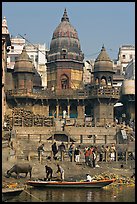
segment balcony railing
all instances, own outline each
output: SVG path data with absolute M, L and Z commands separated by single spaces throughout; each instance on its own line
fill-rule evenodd
M 88 91 L 84 90 L 76 90 L 68 89 L 52 91 L 49 89 L 36 91 L 36 89 L 34 93 L 34 91 L 30 92 L 26 89 L 17 89 L 19 90 L 13 89 L 15 90 L 7 90 L 6 92 L 7 96 L 27 96 L 25 95 L 32 97 L 34 96 L 35 97 L 52 98 L 64 98 L 68 97 L 73 98 L 83 98 L 88 97 L 89 93 Z
M 97 88 L 92 88 L 90 92 L 90 96 L 103 98 L 106 97 L 115 97 L 113 98 L 118 97 L 119 97 L 120 93 L 120 87 L 101 87 Z
M 41 90 L 36 91 L 36 90 L 31 92 L 26 89 L 19 89 L 9 90 L 6 92 L 7 96 L 25 96 L 39 98 L 54 98 L 52 99 L 61 98 L 71 98 L 75 99 L 79 98 L 80 99 L 100 97 L 100 98 L 111 97 L 118 98 L 120 94 L 120 88 L 116 87 L 103 87 L 105 88 L 97 87 L 93 87 L 89 90 L 83 89 L 84 90 L 77 89 L 79 90 L 67 89 L 51 91 L 51 89 Z

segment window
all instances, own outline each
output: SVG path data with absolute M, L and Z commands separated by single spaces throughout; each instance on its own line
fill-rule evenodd
M 132 59 L 132 55 L 130 55 L 130 59 Z
M 64 60 L 66 58 L 67 50 L 66 49 L 62 49 L 62 54 Z
M 33 62 L 34 60 L 34 56 L 32 55 L 30 55 L 30 58 Z
M 35 58 L 35 62 L 38 62 L 38 55 L 36 55 Z
M 67 76 L 66 75 L 62 75 L 61 80 L 61 87 L 62 89 L 66 89 L 69 88 L 69 81 Z
M 125 59 L 127 57 L 124 55 L 122 55 L 122 58 Z

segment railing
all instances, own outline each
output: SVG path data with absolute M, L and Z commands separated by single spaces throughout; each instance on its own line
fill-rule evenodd
M 38 157 L 37 148 L 33 145 L 36 144 L 36 140 L 45 144 L 47 143 L 45 143 L 48 138 L 46 134 L 17 134 L 17 139 L 21 141 L 22 140 L 26 140 L 28 145 L 29 145 L 30 142 L 30 148 L 26 147 L 29 149 L 24 149 L 24 151 L 26 154 L 29 161 L 34 158 L 38 159 Z M 126 161 L 129 159 L 129 155 L 130 151 L 128 149 L 128 144 L 116 144 L 115 157 L 114 161 L 116 161 L 116 162 L 120 160 L 128 162 Z M 44 155 L 40 157 L 40 162 L 45 159 L 49 156 L 50 156 L 52 160 L 53 158 L 52 150 L 45 148 L 45 157 Z M 104 149 L 104 155 L 103 157 L 105 162 L 109 162 L 111 160 L 110 155 L 110 151 L 108 152 L 107 153 Z M 66 148 L 66 153 L 68 153 L 68 148 L 70 144 L 70 142 L 69 140 L 65 142 Z M 95 145 L 99 147 L 103 146 L 101 142 L 100 144 L 95 142 L 94 144 L 93 142 L 93 146 Z M 50 145 L 52 145 L 54 140 L 54 135 L 52 135 L 52 139 L 51 140 Z M 20 155 L 19 152 L 15 152 L 17 153 L 16 155 L 19 159 Z M 98 151 L 96 155 L 100 157 L 100 151 Z M 84 155 L 84 145 L 81 150 L 82 150 L 83 154 L 81 155 Z M 106 143 L 105 142 L 104 146 L 109 145 L 107 146 L 111 146 Z M 89 145 L 92 143 L 88 143 Z M 76 142 L 75 144 L 77 144 Z M 35 143 L 32 143 L 33 142 Z
M 111 97 L 109 96 L 114 97 L 119 97 L 120 93 L 120 88 L 114 87 L 110 88 L 106 87 L 100 87 L 98 88 L 92 88 L 90 92 L 90 95 L 92 96 L 107 97 Z
M 33 92 L 35 91 L 33 91 L 31 92 L 26 89 L 19 89 L 7 90 L 6 93 L 7 95 L 12 96 L 18 95 L 21 96 L 26 96 L 26 95 L 31 97 L 44 98 L 65 98 L 67 97 L 75 99 L 75 98 L 79 98 L 98 97 L 119 97 L 120 93 L 120 88 L 116 87 L 92 87 L 92 88 L 88 90 L 84 89 L 79 89 L 75 90 L 71 89 L 64 89 L 60 90 L 58 89 L 54 91 L 51 91 L 51 89 L 41 90 Z
M 7 90 L 6 93 L 8 96 L 13 96 L 17 95 L 24 96 L 24 95 L 37 97 L 50 98 L 67 98 L 65 97 L 75 98 L 88 97 L 89 93 L 87 90 L 76 90 L 68 89 L 52 91 L 49 89 L 37 91 L 34 92 L 34 91 L 31 92 L 26 89 L 17 89 L 19 90 L 14 89 L 12 90 Z

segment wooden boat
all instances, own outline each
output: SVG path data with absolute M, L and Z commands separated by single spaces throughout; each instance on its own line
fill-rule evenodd
M 11 199 L 15 196 L 17 196 L 21 194 L 23 192 L 24 188 L 2 188 L 2 201 L 10 200 Z
M 109 180 L 97 180 L 99 181 L 95 180 L 90 182 L 84 181 L 44 181 L 38 180 L 30 181 L 32 180 L 27 181 L 27 185 L 34 186 L 32 187 L 43 188 L 41 187 L 47 188 L 51 188 L 49 187 L 56 188 L 65 188 L 63 187 L 68 188 L 101 188 L 110 184 L 115 181 L 115 179 L 111 179 Z

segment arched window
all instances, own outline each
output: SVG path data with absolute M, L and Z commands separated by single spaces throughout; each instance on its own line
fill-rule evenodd
M 62 75 L 61 78 L 61 88 L 64 89 L 68 89 L 69 87 L 69 80 L 67 76 L 66 75 Z
M 107 78 L 103 76 L 101 79 L 101 85 L 105 85 L 104 86 L 107 84 L 106 79 Z
M 99 84 L 99 78 L 97 78 L 96 77 L 95 82 L 96 85 Z

